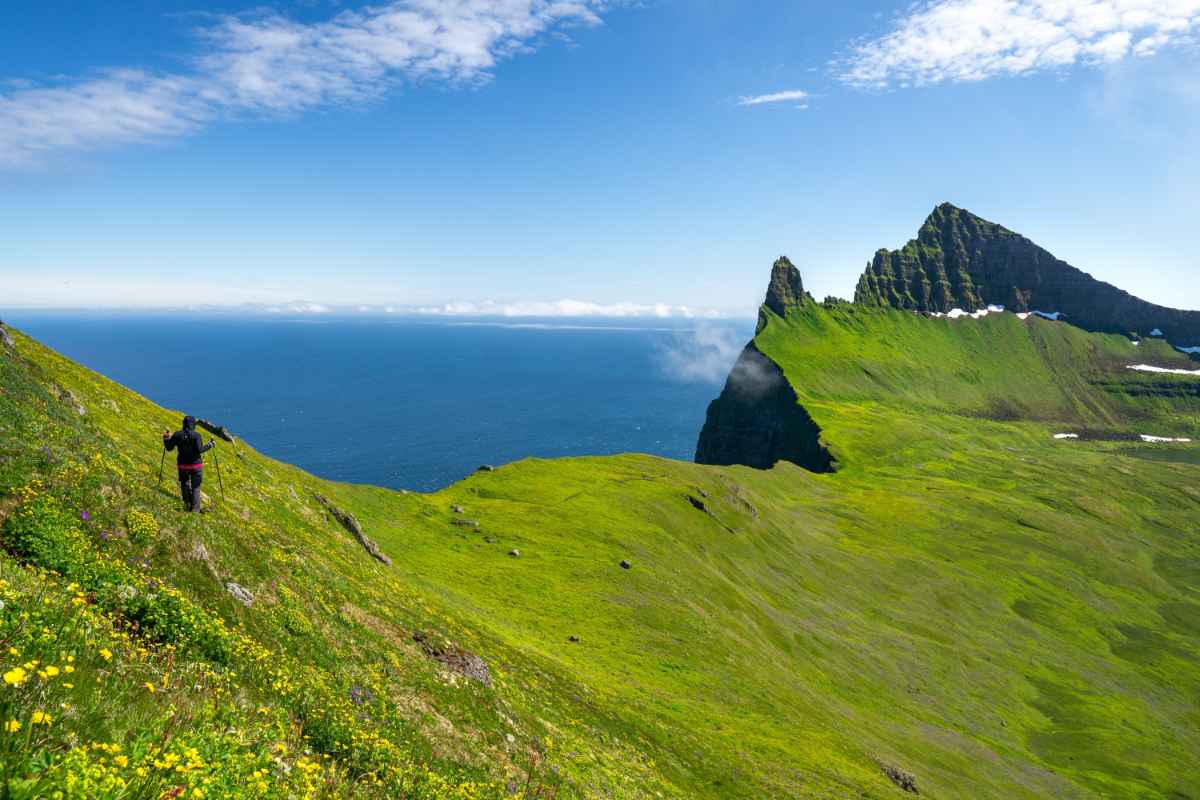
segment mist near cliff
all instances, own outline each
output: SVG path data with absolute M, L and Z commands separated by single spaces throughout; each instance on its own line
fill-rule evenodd
M 752 328 L 747 325 L 711 323 L 675 332 L 670 341 L 661 345 L 656 355 L 656 359 L 663 373 L 669 378 L 682 382 L 708 384 L 719 386 L 725 382 L 745 345 L 752 335 Z

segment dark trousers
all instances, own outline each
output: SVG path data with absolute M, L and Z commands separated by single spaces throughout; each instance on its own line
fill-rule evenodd
M 185 509 L 194 512 L 201 512 L 201 493 L 200 489 L 203 477 L 203 469 L 189 470 L 179 469 L 178 473 L 182 497 Z

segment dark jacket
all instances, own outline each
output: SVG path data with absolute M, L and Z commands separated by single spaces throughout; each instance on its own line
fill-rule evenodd
M 177 450 L 177 466 L 190 466 L 202 463 L 202 454 L 212 448 L 212 443 L 204 444 L 201 435 L 185 423 L 184 429 L 176 432 L 168 438 L 164 438 L 164 445 L 167 451 Z

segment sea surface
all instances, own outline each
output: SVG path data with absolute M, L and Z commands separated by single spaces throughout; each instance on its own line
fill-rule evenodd
M 690 461 L 705 414 L 739 348 L 753 333 L 753 322 L 542 320 L 475 320 L 364 318 L 291 318 L 131 313 L 5 311 L 3 319 L 49 346 L 167 407 L 218 422 L 264 453 L 329 479 L 424 491 L 445 487 L 485 464 L 497 465 L 525 458 L 641 452 Z M 159 431 L 147 430 L 147 442 L 157 443 Z

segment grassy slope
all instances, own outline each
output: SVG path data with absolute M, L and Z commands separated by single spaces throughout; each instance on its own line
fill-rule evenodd
M 92 530 L 120 527 L 130 504 L 150 510 L 165 527 L 152 546 L 97 542 L 122 557 L 145 553 L 154 571 L 276 650 L 315 664 L 348 685 L 368 681 L 402 713 L 386 731 L 419 731 L 405 751 L 440 774 L 524 780 L 531 752 L 539 752 L 567 777 L 559 796 L 900 797 L 879 763 L 901 766 L 928 797 L 1192 797 L 1200 748 L 1200 544 L 1193 525 L 1200 500 L 1193 449 L 1052 441 L 1059 426 L 1124 428 L 1135 414 L 1161 435 L 1194 435 L 1198 419 L 1182 400 L 1138 400 L 1098 389 L 1091 380 L 1139 384 L 1151 379 L 1122 369 L 1128 342 L 1010 316 L 948 323 L 897 312 L 811 308 L 768 325 L 758 346 L 780 362 L 845 464 L 836 476 L 815 476 L 785 464 L 770 471 L 705 467 L 640 456 L 520 462 L 426 496 L 326 483 L 240 447 L 241 459 L 222 451 L 229 501 L 201 519 L 179 516 L 168 493 L 156 492 L 157 432 L 177 417 L 19 337 L 18 348 L 31 367 L 6 361 L 0 408 L 0 492 L 55 469 L 38 447 L 61 453 L 81 436 L 127 466 L 104 500 L 92 504 Z M 435 629 L 490 661 L 495 690 L 451 679 L 410 644 L 413 629 Z M 395 563 L 391 569 L 377 565 L 310 500 L 316 490 L 355 514 Z M 249 586 L 260 598 L 250 610 L 231 602 L 213 575 Z M 82 419 L 43 391 L 51 382 L 70 388 L 90 411 Z M 1136 360 L 1167 364 L 1166 346 L 1146 342 Z M 454 503 L 482 524 L 479 532 L 450 525 Z M 694 509 L 687 495 L 703 499 L 712 515 Z M 195 560 L 197 541 L 210 556 Z

